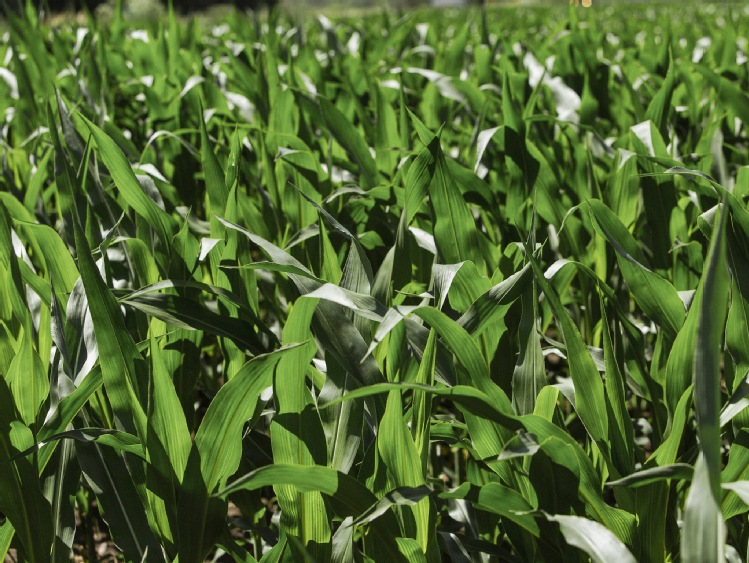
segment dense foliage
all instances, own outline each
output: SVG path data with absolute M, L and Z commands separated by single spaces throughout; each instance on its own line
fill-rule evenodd
M 125 560 L 197 562 L 225 552 L 236 561 L 645 561 L 747 560 L 749 481 L 749 96 L 747 10 L 708 6 L 696 8 L 614 8 L 385 13 L 349 20 L 235 17 L 209 28 L 174 19 L 139 25 L 122 19 L 76 27 L 39 25 L 33 12 L 9 20 L 0 42 L 1 177 L 0 182 L 0 549 L 28 562 L 67 561 L 78 529 L 97 506 Z

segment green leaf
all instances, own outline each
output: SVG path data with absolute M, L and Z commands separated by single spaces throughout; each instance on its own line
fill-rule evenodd
M 559 524 L 561 530 L 567 542 L 584 551 L 591 558 L 594 563 L 607 563 L 613 561 L 619 561 L 627 563 L 635 563 L 636 559 L 621 541 L 604 526 L 594 521 L 577 516 L 555 515 L 545 515 L 548 520 Z
M 537 300 L 535 288 L 531 285 L 525 290 L 521 299 L 522 307 L 522 314 L 519 328 L 520 350 L 512 378 L 512 393 L 513 405 L 518 414 L 528 414 L 533 412 L 536 399 L 540 391 L 547 383 L 545 365 L 539 336 L 536 325 L 537 321 Z
M 397 487 L 417 487 L 426 484 L 421 469 L 421 462 L 416 447 L 403 419 L 400 392 L 392 389 L 389 393 L 386 409 L 381 422 L 377 443 L 378 451 L 387 470 L 388 482 Z M 428 499 L 423 499 L 413 506 L 402 509 L 411 514 L 414 522 L 413 530 L 405 523 L 405 534 L 414 534 L 423 553 L 428 553 L 436 548 L 436 538 L 432 527 L 433 509 Z
M 425 201 L 429 185 L 434 175 L 436 167 L 436 159 L 433 152 L 429 147 L 425 147 L 419 153 L 411 164 L 405 179 L 405 207 L 404 209 L 406 225 L 410 225 L 416 215 Z
M 620 479 L 608 482 L 607 486 L 624 486 L 634 488 L 640 487 L 664 480 L 676 479 L 681 481 L 684 480 L 691 480 L 693 473 L 693 466 L 683 463 L 677 463 L 669 465 L 657 466 L 647 469 L 640 470 Z
M 371 189 L 379 183 L 377 167 L 376 163 L 369 151 L 367 144 L 352 123 L 347 120 L 343 113 L 333 104 L 325 98 L 321 97 L 318 99 L 324 121 L 333 136 L 343 148 L 351 154 L 358 164 L 365 188 Z
M 201 105 L 201 110 L 199 116 L 201 143 L 201 162 L 205 176 L 206 189 L 210 205 L 209 213 L 209 217 L 225 214 L 229 193 L 225 180 L 224 174 L 213 151 L 208 135 Z
M 700 453 L 696 463 L 694 477 L 686 501 L 681 551 L 682 559 L 687 562 L 713 560 L 722 561 L 724 557 L 725 531 L 720 505 L 721 499 L 721 445 L 720 422 L 722 344 L 727 312 L 729 286 L 726 259 L 725 228 L 727 220 L 728 206 L 722 203 L 718 225 L 713 230 L 706 267 L 701 281 L 702 295 L 694 356 L 694 390 L 697 431 L 700 442 Z
M 68 248 L 58 234 L 48 226 L 28 223 L 18 222 L 22 228 L 38 245 L 44 258 L 45 265 L 49 273 L 50 281 L 55 288 L 62 303 L 67 303 L 67 295 L 71 292 L 79 274 Z
M 522 294 L 532 279 L 532 267 L 527 263 L 521 270 L 513 274 L 480 296 L 460 318 L 457 323 L 474 337 L 481 335 L 487 328 L 502 318 L 509 308 Z
M 676 74 L 674 61 L 669 56 L 669 67 L 665 78 L 657 93 L 653 98 L 646 112 L 646 118 L 652 121 L 656 126 L 663 137 L 667 139 L 668 135 L 667 125 L 673 92 L 676 85 Z
M 10 461 L 20 451 L 29 447 L 33 444 L 32 432 L 14 417 L 13 399 L 4 378 L 0 378 L 0 478 L 3 484 L 0 488 L 0 509 L 12 525 L 27 558 L 32 562 L 48 561 L 54 535 L 51 509 L 50 504 L 42 494 L 37 467 L 26 457 Z
M 102 385 L 103 379 L 100 365 L 84 378 L 81 384 L 60 401 L 57 408 L 47 419 L 37 435 L 39 441 L 43 442 L 47 440 L 52 436 L 65 430 L 81 409 L 88 401 L 91 397 Z
M 138 438 L 128 433 L 116 430 L 91 427 L 92 428 L 81 428 L 58 433 L 50 436 L 43 441 L 38 443 L 14 456 L 13 460 L 28 456 L 37 451 L 47 444 L 64 439 L 72 439 L 79 442 L 88 444 L 94 442 L 99 444 L 108 446 L 116 450 L 133 454 L 142 458 L 145 457 L 144 449 Z
M 164 362 L 163 352 L 153 336 L 150 342 L 151 364 L 151 395 L 149 403 L 149 416 L 150 424 L 159 442 L 165 447 L 168 460 L 177 482 L 181 482 L 184 474 L 192 444 L 189 429 L 172 380 Z
M 55 461 L 48 466 L 47 477 L 44 482 L 45 496 L 50 500 L 52 508 L 52 521 L 54 525 L 55 538 L 52 547 L 50 560 L 55 563 L 64 563 L 69 561 L 69 555 L 73 545 L 76 529 L 74 503 L 71 499 L 77 491 L 80 484 L 80 470 L 75 455 L 74 445 L 68 441 L 64 441 L 56 451 L 57 457 Z
M 103 378 L 118 426 L 127 432 L 138 435 L 144 442 L 146 438 L 146 416 L 142 405 L 146 404 L 145 378 L 147 373 L 145 362 L 126 327 L 122 313 L 116 300 L 104 283 L 92 258 L 89 246 L 77 222 L 74 226 L 76 246 L 81 276 L 87 297 L 100 357 Z
M 354 530 L 352 517 L 348 516 L 343 521 L 334 535 L 332 539 L 332 544 L 331 563 L 347 563 L 354 560 Z
M 749 122 L 749 98 L 735 83 L 728 79 L 715 73 L 715 72 L 704 65 L 700 64 L 695 64 L 694 69 L 703 76 L 713 88 L 722 102 L 733 109 L 738 117 L 744 122 Z
M 432 410 L 432 403 L 430 395 L 421 391 L 415 391 L 413 398 L 411 430 L 416 448 L 420 458 L 422 474 L 427 474 L 430 446 L 430 421 Z M 437 347 L 436 342 L 436 331 L 431 330 L 426 344 L 417 376 L 416 382 L 428 385 L 434 385 Z
M 304 295 L 305 298 L 323 299 L 335 303 L 339 304 L 352 310 L 359 315 L 365 318 L 376 321 L 380 321 L 387 310 L 371 296 L 354 292 L 334 284 L 327 283 L 312 291 Z
M 254 354 L 261 353 L 264 349 L 263 345 L 249 323 L 240 319 L 215 313 L 196 302 L 176 295 L 153 293 L 147 294 L 131 295 L 122 300 L 122 303 L 176 327 L 194 330 L 201 330 L 208 333 L 228 338 L 240 346 Z
M 352 521 L 352 525 L 360 525 L 369 524 L 384 514 L 392 507 L 397 506 L 413 506 L 432 493 L 432 491 L 427 485 L 421 485 L 417 487 L 399 487 L 387 493 L 376 503 L 367 510 Z
M 686 562 L 719 561 L 724 560 L 726 530 L 720 506 L 712 491 L 712 481 L 705 454 L 700 453 L 696 463 L 692 483 L 687 496 L 684 511 L 684 525 L 682 530 L 681 553 L 682 560 Z
M 115 184 L 122 194 L 127 203 L 154 228 L 165 247 L 169 246 L 177 231 L 176 221 L 159 208 L 157 204 L 147 196 L 141 187 L 130 164 L 121 150 L 113 140 L 102 130 L 86 118 L 82 117 L 96 143 L 103 162 L 109 171 Z
M 273 389 L 277 412 L 270 427 L 274 463 L 308 465 L 324 465 L 327 461 L 326 442 L 322 426 L 312 407 L 313 401 L 306 384 L 306 373 L 317 348 L 310 342 L 309 318 L 314 310 L 295 307 L 287 319 L 283 335 L 286 344 L 307 342 L 285 355 L 280 361 L 275 376 Z M 291 486 L 278 485 L 276 492 L 282 511 L 281 524 L 289 536 L 298 537 L 315 559 L 325 559 L 330 557 L 331 530 L 328 517 L 320 517 L 328 512 L 320 492 L 298 492 Z
M 481 486 L 474 485 L 470 483 L 464 483 L 455 489 L 440 493 L 439 497 L 445 499 L 467 499 L 477 508 L 493 513 L 498 514 L 504 518 L 520 526 L 535 537 L 540 537 L 540 530 L 532 513 L 535 507 L 530 504 L 520 493 L 508 487 L 498 483 L 491 483 Z
M 616 250 L 618 263 L 635 300 L 645 313 L 655 322 L 664 328 L 672 338 L 676 336 L 686 317 L 686 310 L 675 288 L 666 280 L 646 267 L 644 255 L 634 238 L 608 207 L 596 200 L 590 199 L 588 204 L 598 230 Z
M 734 482 L 728 483 L 724 483 L 720 486 L 725 490 L 731 491 L 736 494 L 745 504 L 749 504 L 749 481 L 738 481 Z
M 547 281 L 536 259 L 529 255 L 529 260 L 534 270 L 539 287 L 549 302 L 559 325 L 567 348 L 570 375 L 574 384 L 576 401 L 575 406 L 582 422 L 590 436 L 606 454 L 608 447 L 608 415 L 605 408 L 604 386 L 594 362 L 584 342 L 578 329 L 564 308 L 556 291 Z
M 150 528 L 146 510 L 137 491 L 133 478 L 123 455 L 110 448 L 103 447 L 94 442 L 76 442 L 76 455 L 86 481 L 91 488 L 100 504 L 113 539 L 128 559 L 142 561 L 148 552 L 149 560 L 163 561 L 160 544 Z
M 32 338 L 30 334 L 24 333 L 21 339 L 20 349 L 10 365 L 6 378 L 9 384 L 15 400 L 17 408 L 22 420 L 27 426 L 35 428 L 38 414 L 42 405 L 47 399 L 50 389 L 50 382 L 43 364 L 32 344 Z
M 473 217 L 457 186 L 454 178 L 449 170 L 441 148 L 439 138 L 435 137 L 427 148 L 431 152 L 435 162 L 435 169 L 428 188 L 429 200 L 433 210 L 434 230 L 435 241 L 440 255 L 446 263 L 457 263 L 468 260 L 474 262 L 478 268 L 483 268 L 484 262 L 480 252 L 480 235 L 477 230 Z

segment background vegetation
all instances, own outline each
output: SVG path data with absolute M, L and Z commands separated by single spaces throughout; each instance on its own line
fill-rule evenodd
M 32 4 L 0 37 L 0 285 L 0 552 L 26 562 L 68 561 L 72 549 L 93 560 L 98 518 L 126 561 L 201 561 L 222 556 L 237 561 L 743 561 L 747 559 L 749 311 L 749 91 L 746 8 L 719 6 L 421 12 L 335 19 L 272 14 L 270 20 L 235 15 L 206 26 L 174 17 L 139 23 L 115 13 L 110 23 L 40 25 Z
M 155 6 L 166 8 L 169 4 L 168 0 L 157 1 L 145 0 L 31 0 L 38 12 L 49 11 L 54 13 L 87 10 L 93 13 L 103 8 L 115 10 L 123 8 L 135 13 L 147 13 L 153 10 Z M 204 10 L 216 5 L 231 5 L 240 10 L 256 10 L 275 6 L 279 2 L 275 0 L 172 0 L 173 8 L 181 13 L 194 12 Z M 5 0 L 3 8 L 8 11 L 22 12 L 26 3 L 25 0 Z

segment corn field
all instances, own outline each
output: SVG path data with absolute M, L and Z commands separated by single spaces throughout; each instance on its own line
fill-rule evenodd
M 110 21 L 40 22 L 32 4 L 0 25 L 0 552 L 9 560 L 35 563 L 98 560 L 94 523 L 123 561 L 352 562 L 738 562 L 749 560 L 749 12 L 743 5 L 614 6 L 388 11 L 334 18 L 279 11 L 265 16 L 229 15 L 215 21 L 166 15 L 158 21 L 134 21 L 116 11 Z

